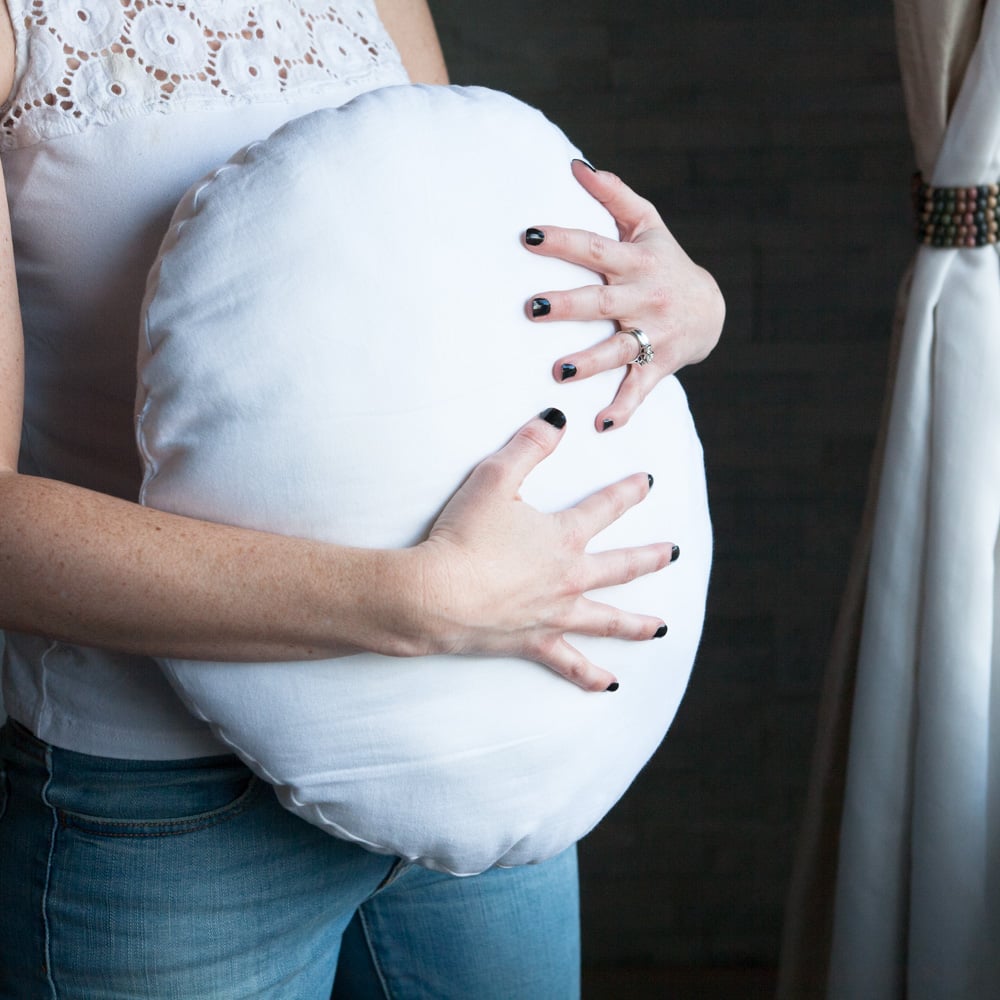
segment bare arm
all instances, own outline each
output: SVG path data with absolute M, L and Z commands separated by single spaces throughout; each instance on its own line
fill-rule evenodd
M 669 544 L 594 556 L 584 552 L 589 539 L 645 495 L 649 487 L 642 473 L 600 492 L 577 508 L 556 514 L 541 514 L 519 500 L 518 489 L 529 471 L 554 449 L 563 431 L 551 420 L 531 419 L 505 448 L 479 466 L 449 504 L 424 544 L 398 551 L 362 550 L 228 527 L 163 513 L 64 483 L 19 474 L 16 470 L 23 388 L 23 347 L 7 215 L 0 216 L 0 626 L 128 652 L 203 659 L 280 660 L 337 656 L 364 649 L 400 656 L 434 652 L 520 655 L 541 662 L 588 689 L 605 689 L 614 676 L 587 661 L 562 638 L 566 632 L 650 639 L 662 622 L 648 616 L 621 613 L 586 599 L 585 592 L 659 569 L 670 561 Z
M 399 51 L 405 68 L 414 83 L 448 84 L 448 74 L 438 38 L 426 0 L 377 0 L 377 7 L 380 17 Z
M 0 172 L 0 469 L 15 467 L 20 441 L 24 386 L 24 366 L 23 345 L 9 216 L 6 210 L 6 189 Z M 2 57 L 0 58 L 0 77 L 3 73 Z
M 405 592 L 394 576 L 403 572 L 413 552 L 366 552 L 322 546 L 298 540 L 233 529 L 166 514 L 60 482 L 17 474 L 24 387 L 24 352 L 6 194 L 0 174 L 0 383 L 0 627 L 49 635 L 69 641 L 140 653 L 230 659 L 285 659 L 344 654 L 361 645 L 399 653 L 418 651 L 405 640 L 410 609 L 381 608 L 394 630 L 366 620 L 363 597 L 378 577 L 386 593 Z
M 546 420 L 532 419 L 500 452 L 480 464 L 443 512 L 427 541 L 409 549 L 390 551 L 355 549 L 227 527 L 167 514 L 62 483 L 16 474 L 7 455 L 0 473 L 0 621 L 5 627 L 54 636 L 74 642 L 146 654 L 204 659 L 279 660 L 337 656 L 363 649 L 401 656 L 434 652 L 518 655 L 541 662 L 584 687 L 602 691 L 615 677 L 588 661 L 563 639 L 565 632 L 650 639 L 663 622 L 653 617 L 620 612 L 587 599 L 584 592 L 622 582 L 667 566 L 672 555 L 669 543 L 595 555 L 583 551 L 592 536 L 644 497 L 650 488 L 644 474 L 636 474 L 560 514 L 542 514 L 520 501 L 517 493 L 528 471 L 555 448 L 562 432 Z
M 563 639 L 565 632 L 650 639 L 662 623 L 657 618 L 620 612 L 586 599 L 585 592 L 657 570 L 671 561 L 669 543 L 594 556 L 584 552 L 589 539 L 649 491 L 644 474 L 633 476 L 564 513 L 541 514 L 519 500 L 518 490 L 528 471 L 554 449 L 563 431 L 549 420 L 533 419 L 497 454 L 479 466 L 445 510 L 426 543 L 399 551 L 363 550 L 227 527 L 160 512 L 61 482 L 17 473 L 24 386 L 24 349 L 6 199 L 0 178 L 0 497 L 0 627 L 145 655 L 227 660 L 283 660 L 340 656 L 363 649 L 397 656 L 435 652 L 506 654 L 537 660 L 584 687 L 604 690 L 614 677 L 588 661 Z M 406 57 L 429 70 L 440 53 L 432 33 Z M 0 79 L 11 72 L 0 45 Z

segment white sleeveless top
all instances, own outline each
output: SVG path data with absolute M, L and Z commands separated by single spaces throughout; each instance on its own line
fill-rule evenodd
M 26 347 L 26 397 L 20 471 L 56 479 L 132 500 L 138 496 L 140 474 L 133 430 L 137 328 L 146 277 L 176 203 L 192 183 L 251 141 L 265 137 L 283 122 L 323 106 L 337 106 L 362 92 L 408 79 L 371 0 L 355 0 L 343 8 L 316 0 L 195 0 L 10 0 L 17 55 L 14 95 L 0 113 L 0 147 L 12 220 Z M 2 694 L 7 712 L 47 742 L 81 752 L 123 758 L 180 758 L 225 752 L 205 726 L 186 712 L 154 661 L 7 632 Z

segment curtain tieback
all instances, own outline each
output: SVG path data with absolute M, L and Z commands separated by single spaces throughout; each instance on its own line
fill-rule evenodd
M 920 172 L 913 175 L 912 190 L 918 241 L 924 245 L 943 248 L 978 247 L 997 243 L 1000 226 L 1000 209 L 998 203 L 1000 183 L 959 187 L 934 187 L 924 182 Z

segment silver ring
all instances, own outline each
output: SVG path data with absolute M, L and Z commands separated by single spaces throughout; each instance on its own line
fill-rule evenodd
M 642 330 L 633 328 L 619 331 L 619 333 L 632 335 L 636 340 L 639 346 L 639 351 L 636 357 L 630 363 L 634 364 L 640 367 L 651 361 L 654 357 L 655 351 L 648 338 Z

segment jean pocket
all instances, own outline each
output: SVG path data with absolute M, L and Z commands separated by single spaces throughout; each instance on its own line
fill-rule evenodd
M 61 827 L 99 836 L 118 838 L 166 837 L 186 835 L 230 822 L 249 811 L 271 787 L 240 765 L 212 769 L 216 773 L 184 773 L 184 767 L 171 768 L 173 775 L 152 767 L 149 771 L 123 770 L 120 783 L 104 782 L 89 784 L 51 782 L 47 794 L 49 804 L 55 808 Z

